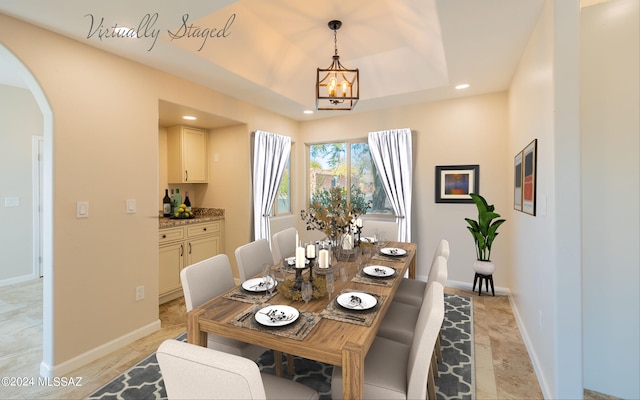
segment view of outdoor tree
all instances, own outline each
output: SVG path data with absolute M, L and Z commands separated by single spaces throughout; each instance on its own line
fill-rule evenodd
M 326 200 L 327 194 L 334 187 L 344 188 L 344 201 L 351 203 L 354 207 L 365 210 L 366 203 L 371 205 L 370 213 L 391 213 L 385 192 L 375 170 L 367 142 L 348 142 L 309 145 L 309 161 L 310 169 L 309 180 L 311 197 L 310 202 Z M 348 195 L 346 188 L 350 188 Z

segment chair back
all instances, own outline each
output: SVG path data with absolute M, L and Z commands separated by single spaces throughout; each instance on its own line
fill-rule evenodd
M 178 399 L 266 399 L 265 389 L 257 364 L 253 361 L 246 358 L 171 339 L 161 343 L 156 354 L 169 400 Z
M 296 244 L 297 228 L 288 228 L 273 235 L 272 242 L 272 249 L 275 263 L 277 263 L 283 258 L 290 257 L 295 255 L 296 248 Z
M 398 241 L 398 224 L 394 221 L 388 221 L 368 220 L 368 219 L 363 221 L 363 225 L 362 229 L 361 236 L 368 237 L 373 237 L 377 232 L 383 235 L 384 240 L 394 241 Z
M 416 323 L 415 332 L 410 349 L 409 358 L 407 368 L 407 399 L 423 399 L 427 398 L 427 383 L 432 355 L 444 318 L 444 289 L 442 285 L 436 281 L 429 285 Z
M 442 256 L 448 261 L 450 253 L 449 242 L 445 239 L 441 239 L 434 253 L 433 259 L 434 261 L 437 256 Z
M 427 282 L 438 282 L 445 287 L 448 277 L 448 268 L 446 259 L 442 256 L 437 256 L 431 266 L 429 273 Z
M 238 247 L 235 251 L 235 255 L 238 267 L 239 278 L 242 282 L 249 278 L 261 273 L 262 273 L 264 263 L 265 264 L 273 265 L 274 263 L 273 256 L 267 239 L 260 239 Z
M 189 311 L 235 286 L 232 270 L 228 257 L 224 254 L 220 254 L 196 263 L 186 267 L 180 272 L 180 277 L 184 295 L 186 308 Z

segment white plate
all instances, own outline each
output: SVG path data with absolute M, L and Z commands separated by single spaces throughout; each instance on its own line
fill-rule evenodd
M 299 316 L 299 311 L 293 307 L 284 305 L 270 305 L 259 310 L 255 315 L 255 319 L 260 325 L 275 327 L 288 325 L 296 321 Z
M 359 240 L 361 240 L 361 242 L 370 243 L 375 243 L 376 241 L 374 237 L 363 237 Z
M 242 288 L 248 291 L 253 292 L 265 292 L 268 288 L 265 283 L 263 278 L 253 278 L 247 280 L 242 283 Z M 273 279 L 269 278 L 269 287 L 274 287 L 278 284 Z
M 372 308 L 376 306 L 377 302 L 376 298 L 366 293 L 358 292 L 347 292 L 349 293 L 344 293 L 338 296 L 336 300 L 339 305 L 345 308 L 353 310 L 367 310 Z
M 374 265 L 368 266 L 363 268 L 363 272 L 367 275 L 372 277 L 383 278 L 392 277 L 395 273 L 395 269 L 385 266 Z
M 406 250 L 398 248 L 382 248 L 380 251 L 382 254 L 390 256 L 402 256 L 406 254 Z

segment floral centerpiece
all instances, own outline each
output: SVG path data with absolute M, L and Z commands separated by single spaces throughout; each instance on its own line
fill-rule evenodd
M 308 210 L 301 210 L 301 218 L 306 224 L 306 230 L 318 230 L 324 232 L 332 245 L 337 249 L 344 236 L 354 230 L 355 222 L 359 216 L 365 213 L 371 207 L 370 203 L 366 202 L 363 194 L 352 203 L 347 204 L 344 194 L 345 188 L 335 187 L 329 190 L 323 189 L 319 193 L 315 195 Z

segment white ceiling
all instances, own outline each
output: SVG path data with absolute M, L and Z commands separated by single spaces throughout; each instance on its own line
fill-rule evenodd
M 343 66 L 360 69 L 360 100 L 352 113 L 420 102 L 506 90 L 542 7 L 544 0 L 237 0 L 191 0 L 187 2 L 151 0 L 127 1 L 65 0 L 61 2 L 38 0 L 0 0 L 0 12 L 48 29 L 87 44 L 173 74 L 297 120 L 304 120 L 332 116 L 346 111 L 317 111 L 311 116 L 302 114 L 304 110 L 315 108 L 314 90 L 316 69 L 329 67 L 334 50 L 333 33 L 326 24 L 334 18 L 344 22 L 337 34 L 338 51 Z M 138 29 L 146 20 L 148 29 L 139 29 L 137 38 L 98 38 L 99 33 L 115 25 Z M 0 61 L 0 82 L 17 85 L 20 78 Z M 166 115 L 186 111 L 166 102 L 161 108 Z M 192 34 L 215 29 L 221 37 L 201 38 Z M 464 91 L 456 91 L 452 86 L 466 81 L 472 86 Z M 184 25 L 193 26 L 191 37 L 185 34 Z M 103 18 L 103 29 L 95 29 Z M 172 40 L 170 32 L 178 36 Z

